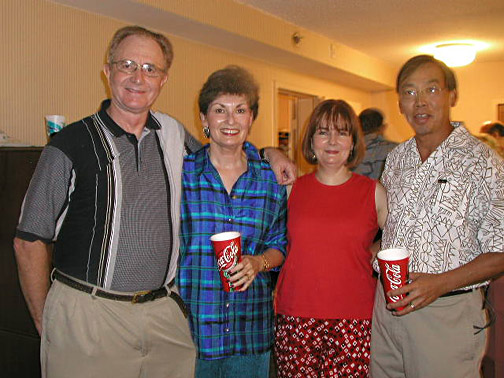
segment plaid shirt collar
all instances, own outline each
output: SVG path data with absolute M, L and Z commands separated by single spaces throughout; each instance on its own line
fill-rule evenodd
M 251 144 L 248 142 L 244 142 L 243 149 L 247 158 L 247 170 L 250 171 L 254 178 L 259 178 L 261 170 L 261 161 L 257 149 Z M 197 175 L 201 175 L 205 172 L 211 172 L 215 170 L 210 160 L 209 151 L 210 144 L 206 144 L 203 148 L 204 152 L 197 155 L 195 162 L 195 171 Z

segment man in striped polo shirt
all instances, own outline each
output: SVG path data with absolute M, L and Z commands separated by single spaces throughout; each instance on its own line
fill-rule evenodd
M 182 159 L 186 153 L 197 150 L 201 145 L 176 120 L 164 114 L 152 112 L 151 108 L 167 79 L 167 73 L 173 58 L 172 45 L 166 37 L 137 26 L 129 26 L 118 30 L 111 41 L 104 70 L 111 91 L 111 99 L 103 102 L 98 112 L 69 126 L 55 136 L 44 149 L 26 195 L 14 243 L 21 285 L 31 314 L 41 337 L 41 360 L 43 377 L 193 377 L 195 352 L 185 314 L 185 308 L 173 284 L 178 258 Z M 47 280 L 53 264 L 52 284 Z

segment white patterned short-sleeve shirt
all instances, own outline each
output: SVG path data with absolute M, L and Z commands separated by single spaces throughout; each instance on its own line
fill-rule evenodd
M 382 248 L 405 247 L 410 251 L 410 271 L 429 273 L 440 273 L 454 269 L 471 261 L 484 252 L 504 252 L 504 160 L 486 145 L 470 134 L 464 126 L 458 123 L 453 123 L 455 128 L 449 137 L 422 163 L 414 137 L 403 143 L 389 154 L 381 180 L 387 191 L 389 214 L 383 233 Z

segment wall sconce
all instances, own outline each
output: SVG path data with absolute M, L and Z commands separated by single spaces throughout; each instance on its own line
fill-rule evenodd
M 440 44 L 435 46 L 434 57 L 439 60 L 444 62 L 447 66 L 452 67 L 458 67 L 467 65 L 473 62 L 476 56 L 476 48 L 474 45 L 467 43 L 446 43 L 444 44 Z
M 301 41 L 304 37 L 302 36 L 297 32 L 296 32 L 294 33 L 293 33 L 292 37 L 291 37 L 294 44 L 295 45 L 297 46 Z

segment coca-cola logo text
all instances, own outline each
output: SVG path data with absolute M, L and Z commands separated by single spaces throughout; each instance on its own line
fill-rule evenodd
M 390 290 L 394 290 L 402 287 L 402 279 L 401 268 L 399 264 L 391 264 L 385 263 L 385 276 L 390 286 Z M 389 297 L 392 302 L 397 302 L 405 296 L 402 295 L 398 296 Z
M 218 266 L 219 270 L 221 270 L 225 271 L 235 266 L 237 261 L 238 247 L 238 246 L 233 240 L 222 252 L 220 257 L 218 259 Z

